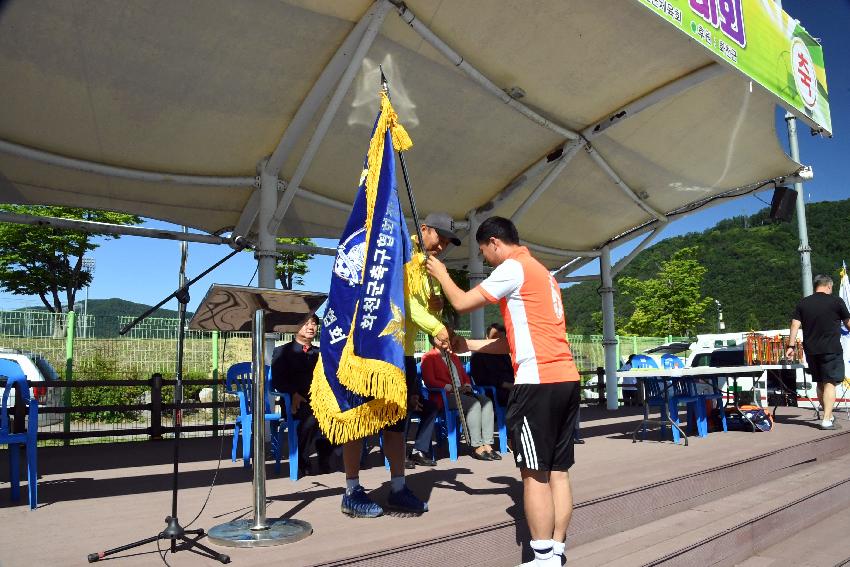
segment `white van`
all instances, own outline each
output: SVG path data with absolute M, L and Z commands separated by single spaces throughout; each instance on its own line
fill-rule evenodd
M 51 381 L 57 381 L 61 378 L 43 355 L 18 349 L 0 348 L 0 359 L 12 361 L 20 367 L 30 384 L 30 396 L 37 400 L 40 405 L 50 407 L 60 407 L 64 404 L 62 398 L 64 388 L 50 387 L 40 387 L 34 384 L 38 382 Z M 39 413 L 39 427 L 46 427 L 59 423 L 64 419 L 61 413 Z M 15 400 L 15 393 L 14 388 L 10 393 L 8 404 L 9 408 L 13 407 Z M 2 395 L 2 389 L 0 389 L 0 395 Z
M 766 369 L 754 380 L 750 377 L 738 377 L 737 385 L 741 392 L 743 403 L 756 396 L 760 406 L 767 407 L 786 404 L 791 401 L 787 398 L 792 390 L 796 393 L 796 404 L 801 407 L 818 407 L 816 386 L 812 381 L 811 375 L 805 373 L 805 368 L 787 369 L 779 365 L 763 365 Z M 686 367 L 711 366 L 740 366 L 746 364 L 744 351 L 747 333 L 700 334 L 691 346 L 691 353 L 686 363 Z M 837 386 L 835 408 L 850 406 L 850 386 L 846 381 Z M 789 329 L 758 331 L 765 336 L 789 336 Z M 733 381 L 729 378 L 727 386 L 733 386 Z M 798 338 L 802 340 L 802 332 L 798 332 Z

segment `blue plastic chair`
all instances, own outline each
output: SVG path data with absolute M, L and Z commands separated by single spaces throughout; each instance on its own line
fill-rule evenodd
M 227 391 L 237 395 L 239 401 L 240 413 L 234 421 L 234 432 L 232 444 L 232 461 L 237 461 L 238 446 L 241 439 L 242 444 L 242 455 L 244 466 L 249 467 L 252 449 L 252 426 L 254 410 L 253 405 L 253 389 L 252 362 L 242 362 L 232 365 L 227 371 L 225 386 Z M 297 420 L 292 419 L 289 409 L 292 401 L 284 394 L 285 410 L 289 417 L 289 421 L 282 420 L 281 413 L 272 411 L 268 394 L 265 399 L 264 419 L 270 423 L 272 432 L 272 452 L 275 459 L 275 472 L 279 474 L 282 448 L 282 423 L 292 424 L 291 430 L 296 437 L 294 443 L 290 442 L 290 480 L 297 480 L 298 468 Z M 265 369 L 266 385 L 270 386 L 271 376 L 270 367 L 266 364 Z M 295 457 L 293 461 L 293 451 Z
M 430 399 L 430 395 L 439 395 L 443 403 L 443 411 L 439 412 L 435 420 L 435 428 L 437 432 L 438 441 L 446 441 L 448 446 L 450 461 L 457 461 L 458 457 L 459 433 L 460 428 L 459 423 L 458 409 L 451 409 L 446 392 L 443 388 L 427 388 L 422 380 L 421 362 L 417 362 L 417 373 L 419 377 L 423 395 L 426 399 Z
M 667 369 L 684 368 L 684 362 L 677 355 L 666 353 L 661 356 L 663 368 Z
M 665 381 L 657 377 L 649 377 L 643 378 L 645 399 L 644 402 L 644 421 L 648 420 L 649 412 L 651 407 L 657 407 L 661 416 L 662 424 L 660 430 L 661 439 L 663 440 L 666 434 L 666 428 L 665 421 L 669 419 L 668 406 L 664 396 L 664 390 L 666 385 Z M 631 369 L 659 369 L 655 359 L 647 355 L 641 354 L 637 354 L 632 357 L 631 365 Z M 642 440 L 645 439 L 646 427 L 645 422 L 642 431 Z
M 496 386 L 481 386 L 475 385 L 474 377 L 466 371 L 472 381 L 474 392 L 479 395 L 486 395 L 490 397 L 492 401 L 496 419 L 496 423 L 499 440 L 499 452 L 503 454 L 507 454 L 507 436 L 505 418 L 505 408 L 499 404 L 497 394 Z
M 272 421 L 273 443 L 272 449 L 276 459 L 275 472 L 280 473 L 280 462 L 282 451 L 284 428 L 285 423 L 289 456 L 289 476 L 292 481 L 298 481 L 299 446 L 298 439 L 298 428 L 300 420 L 294 418 L 291 409 L 292 405 L 291 394 L 274 390 L 271 381 L 271 373 L 269 369 L 266 374 L 266 385 L 267 397 L 283 399 L 283 412 L 274 414 L 271 407 L 267 407 L 267 415 L 265 419 L 269 420 L 269 415 L 276 415 L 278 419 L 277 425 Z M 274 435 L 275 427 L 277 435 Z
M 655 360 L 651 357 L 647 355 L 641 354 L 637 354 L 632 357 L 631 368 L 634 369 L 658 369 L 658 366 Z
M 642 430 L 641 439 L 644 440 L 646 432 L 646 422 L 649 418 L 649 412 L 651 407 L 658 407 L 662 422 L 660 429 L 660 434 L 662 441 L 666 435 L 666 421 L 668 418 L 668 407 L 664 395 L 665 382 L 661 378 L 655 377 L 647 377 L 643 379 L 645 399 L 644 400 L 644 424 Z
M 6 382 L 2 395 L 2 404 L 0 404 L 0 445 L 4 444 L 8 445 L 11 490 L 10 499 L 14 502 L 20 501 L 20 482 L 19 459 L 20 445 L 24 445 L 26 454 L 29 506 L 31 510 L 37 508 L 37 438 L 38 416 L 38 402 L 30 396 L 29 386 L 24 372 L 16 362 L 9 360 L 0 360 L 0 376 L 6 376 Z M 9 402 L 13 388 L 16 390 L 17 403 L 24 403 L 28 408 L 26 433 L 13 433 L 10 428 L 9 411 Z
M 669 398 L 669 405 L 668 410 L 671 421 L 679 426 L 678 406 L 682 403 L 686 405 L 688 423 L 692 424 L 696 423 L 697 434 L 701 437 L 707 436 L 707 421 L 705 415 L 705 404 L 696 393 L 694 383 L 689 380 L 673 378 Z M 678 443 L 681 437 L 678 428 L 672 427 L 672 435 L 674 443 Z M 702 404 L 702 411 L 698 408 Z
M 722 429 L 725 433 L 728 431 L 726 418 L 726 414 L 723 407 L 723 394 L 719 384 L 720 377 L 714 377 L 707 378 L 712 388 L 712 393 L 706 394 L 697 394 L 700 401 L 697 405 L 697 415 L 698 423 L 705 423 L 705 432 L 707 435 L 708 411 L 706 401 L 718 400 L 718 404 L 719 412 L 722 424 Z

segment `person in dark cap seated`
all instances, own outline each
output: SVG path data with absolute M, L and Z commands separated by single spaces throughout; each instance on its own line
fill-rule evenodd
M 274 390 L 291 394 L 291 411 L 295 419 L 299 420 L 298 433 L 299 457 L 298 469 L 300 478 L 311 473 L 309 457 L 314 444 L 318 458 L 318 469 L 322 474 L 330 472 L 329 459 L 333 448 L 329 441 L 320 435 L 318 423 L 309 404 L 309 393 L 315 367 L 319 357 L 319 349 L 312 344 L 318 329 L 318 317 L 312 315 L 297 332 L 292 341 L 275 348 L 271 361 L 272 383 Z M 281 408 L 284 401 L 280 400 Z

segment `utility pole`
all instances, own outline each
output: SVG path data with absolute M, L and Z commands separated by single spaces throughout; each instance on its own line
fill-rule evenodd
M 796 206 L 797 225 L 800 244 L 798 249 L 800 253 L 803 298 L 813 294 L 812 282 L 811 251 L 808 239 L 803 186 L 799 181 L 794 183 L 794 188 L 797 193 Z M 798 141 L 796 129 L 796 119 L 789 111 L 785 116 L 787 126 L 791 158 L 800 164 Z
M 798 232 L 800 243 L 798 250 L 800 251 L 803 298 L 813 294 L 812 284 L 811 251 L 808 240 L 803 187 L 801 182 L 796 182 L 793 187 L 797 193 L 796 206 Z M 788 134 L 791 158 L 800 164 L 798 143 L 796 129 L 796 118 L 788 111 L 785 116 Z M 776 0 L 777 7 L 782 8 L 782 0 Z
M 86 293 L 83 312 L 82 333 L 83 337 L 88 338 L 88 333 L 89 323 L 87 311 L 90 284 L 86 284 Z M 95 259 L 90 257 L 84 257 L 82 260 L 82 271 L 90 275 L 93 275 L 95 268 Z

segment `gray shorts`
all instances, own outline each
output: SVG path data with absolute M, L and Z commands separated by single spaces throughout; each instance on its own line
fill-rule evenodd
M 845 369 L 844 365 L 843 354 L 839 353 L 827 353 L 823 354 L 806 355 L 806 358 L 813 381 L 819 383 L 826 382 L 836 384 L 842 382 L 845 377 Z

